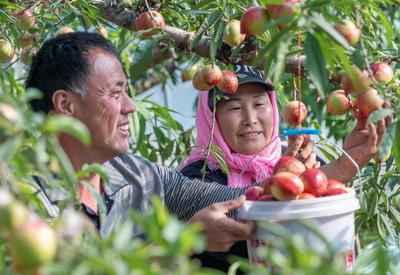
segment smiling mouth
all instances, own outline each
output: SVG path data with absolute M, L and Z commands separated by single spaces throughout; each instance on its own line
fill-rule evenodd
M 118 131 L 120 135 L 124 138 L 128 138 L 129 136 L 129 124 L 126 124 L 118 126 Z
M 246 138 L 250 138 L 259 136 L 262 132 L 258 131 L 254 132 L 248 132 L 240 134 L 239 136 Z
M 122 125 L 118 126 L 118 129 L 125 131 L 127 131 L 129 128 L 129 124 L 124 124 L 126 125 Z

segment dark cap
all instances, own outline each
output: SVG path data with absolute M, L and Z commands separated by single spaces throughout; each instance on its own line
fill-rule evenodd
M 273 85 L 265 80 L 262 72 L 251 66 L 247 65 L 234 65 L 234 72 L 238 79 L 238 86 L 248 83 L 257 83 L 263 85 L 266 89 L 266 91 L 270 91 L 274 90 Z M 229 96 L 232 94 L 228 94 L 221 91 L 216 86 L 210 90 L 208 100 L 208 104 L 211 109 L 213 105 L 213 100 L 217 95 L 221 98 L 231 97 Z

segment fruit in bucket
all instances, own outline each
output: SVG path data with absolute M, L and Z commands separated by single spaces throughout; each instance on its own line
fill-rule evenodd
M 290 172 L 296 175 L 299 175 L 303 173 L 306 169 L 306 168 L 302 162 L 295 158 L 290 156 L 282 156 L 278 161 L 275 166 L 274 170 L 274 174 L 276 174 L 282 172 Z
M 327 100 L 326 107 L 327 105 L 327 112 L 334 115 L 342 115 L 346 113 L 351 107 L 351 103 L 349 98 L 346 95 L 344 90 L 336 90 L 334 91 L 328 95 Z
M 322 195 L 326 192 L 328 185 L 328 181 L 327 177 L 323 171 L 317 168 L 312 168 L 307 170 L 300 175 L 300 177 L 304 185 L 304 192 L 306 192 L 318 197 Z
M 340 195 L 341 194 L 348 193 L 348 188 L 340 181 L 336 179 L 329 179 L 328 182 L 328 184 L 326 192 L 325 191 L 324 196 Z
M 268 193 L 266 193 L 264 194 L 256 200 L 259 201 L 273 201 L 275 200 L 272 194 Z
M 229 70 L 222 70 L 223 78 L 222 82 L 217 85 L 218 89 L 224 92 L 225 93 L 232 94 L 236 92 L 238 87 L 238 81 L 237 77 L 235 73 Z
M 299 126 L 304 119 L 305 119 L 307 115 L 307 111 L 306 107 L 303 102 L 299 101 L 290 101 L 284 106 L 283 111 L 283 117 L 284 121 L 293 126 Z
M 317 198 L 312 194 L 303 192 L 303 193 L 300 194 L 298 198 L 298 200 L 314 199 Z
M 272 176 L 271 181 L 271 192 L 274 198 L 281 201 L 293 200 L 298 198 L 298 197 L 304 190 L 304 186 L 302 181 L 299 176 L 289 172 L 282 172 Z
M 243 34 L 256 36 L 261 34 L 263 32 L 264 28 L 268 21 L 268 16 L 267 11 L 263 8 L 255 6 L 250 8 L 241 16 L 240 23 L 240 32 Z
M 244 194 L 247 200 L 250 200 L 255 201 L 259 199 L 264 193 L 264 189 L 262 187 L 258 186 L 254 186 L 246 190 Z

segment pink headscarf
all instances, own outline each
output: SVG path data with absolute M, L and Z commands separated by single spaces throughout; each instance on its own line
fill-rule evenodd
M 214 123 L 214 131 L 212 144 L 220 148 L 225 153 L 223 157 L 232 175 L 228 177 L 228 186 L 233 187 L 244 187 L 256 182 L 260 183 L 271 176 L 275 165 L 281 156 L 281 141 L 278 134 L 279 130 L 279 115 L 274 91 L 268 91 L 269 96 L 273 110 L 273 128 L 270 142 L 258 155 L 248 155 L 232 152 L 226 143 L 221 133 L 217 123 Z M 212 122 L 212 113 L 208 104 L 209 91 L 204 91 L 199 93 L 199 99 L 198 108 L 196 116 L 196 122 L 197 132 L 195 148 L 191 152 L 190 156 L 183 161 L 179 167 L 181 169 L 191 163 L 206 158 L 207 154 L 206 148 L 209 142 Z M 208 161 L 208 166 L 210 170 L 214 171 L 218 169 L 222 169 L 217 161 L 212 154 L 209 154 Z

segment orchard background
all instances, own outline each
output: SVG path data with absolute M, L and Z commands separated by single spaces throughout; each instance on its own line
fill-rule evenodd
M 101 33 L 109 38 L 118 49 L 129 80 L 129 91 L 132 97 L 158 84 L 163 89 L 167 82 L 177 83 L 183 72 L 195 66 L 216 63 L 222 68 L 230 68 L 233 63 L 251 64 L 263 70 L 276 88 L 280 109 L 301 92 L 301 100 L 306 104 L 309 114 L 303 126 L 322 127 L 324 136 L 339 143 L 354 125 L 355 119 L 348 113 L 342 116 L 334 116 L 326 112 L 326 99 L 329 92 L 341 88 L 341 75 L 348 74 L 352 80 L 358 80 L 350 67 L 354 64 L 372 76 L 371 64 L 384 61 L 389 63 L 395 71 L 395 76 L 388 84 L 382 84 L 373 79 L 372 85 L 386 102 L 390 103 L 394 121 L 388 130 L 379 156 L 362 170 L 358 178 L 348 185 L 355 187 L 362 207 L 356 214 L 356 227 L 362 248 L 353 274 L 398 274 L 400 270 L 400 193 L 399 189 L 400 139 L 400 49 L 400 2 L 385 0 L 306 0 L 295 6 L 291 14 L 274 20 L 268 19 L 258 36 L 247 36 L 239 46 L 233 47 L 223 42 L 224 29 L 230 20 L 239 19 L 249 7 L 283 3 L 279 0 L 241 1 L 226 0 L 212 1 L 167 0 L 163 1 L 0 1 L 0 60 L 7 63 L 0 64 L 0 208 L 8 206 L 10 202 L 19 205 L 9 218 L 0 215 L 0 221 L 16 222 L 36 213 L 44 220 L 51 220 L 43 205 L 34 197 L 30 180 L 33 175 L 49 179 L 53 173 L 60 175 L 59 180 L 50 182 L 53 188 L 64 187 L 69 191 L 68 200 L 61 207 L 61 217 L 52 223 L 57 240 L 42 239 L 36 256 L 43 265 L 31 272 L 55 274 L 126 274 L 131 273 L 164 274 L 212 274 L 217 272 L 202 269 L 189 256 L 195 251 L 202 251 L 204 246 L 199 227 L 182 224 L 168 214 L 158 201 L 153 202 L 156 206 L 146 219 L 133 214 L 131 219 L 142 224 L 149 236 L 149 241 L 131 240 L 130 224 L 126 224 L 109 240 L 101 240 L 90 225 L 80 214 L 73 187 L 76 180 L 93 171 L 108 179 L 99 165 L 86 166 L 80 173 L 75 173 L 57 142 L 56 134 L 62 131 L 70 133 L 86 144 L 91 140 L 86 129 L 80 122 L 53 115 L 46 118 L 40 114 L 32 113 L 26 102 L 41 94 L 37 91 L 25 91 L 24 83 L 31 56 L 45 40 L 56 35 L 62 27 Z M 131 131 L 131 151 L 151 160 L 175 167 L 187 154 L 193 144 L 194 129 L 185 130 L 171 114 L 180 110 L 170 110 L 149 100 L 141 101 L 135 100 L 138 110 L 132 116 Z M 315 253 L 300 239 L 291 237 L 283 232 L 281 245 L 287 251 L 276 249 L 266 256 L 278 274 L 341 274 L 346 272 L 329 248 L 323 253 Z M 14 258 L 33 257 L 29 250 L 17 249 L 22 256 L 13 255 L 14 245 L 7 240 L 17 232 L 0 232 L 0 274 L 7 274 L 16 269 Z M 159 11 L 165 19 L 165 28 L 149 38 L 145 31 L 135 31 L 135 20 L 140 13 L 150 9 Z M 352 46 L 333 26 L 349 18 L 361 31 L 361 38 Z M 239 267 L 255 274 L 269 271 L 260 266 L 252 267 L 244 260 L 232 259 L 231 274 Z M 316 145 L 326 159 L 336 158 L 339 152 L 329 144 L 321 142 Z M 21 26 L 19 12 L 29 8 L 36 20 L 31 27 Z M 372 122 L 388 114 L 389 110 L 378 110 L 369 117 Z M 33 36 L 33 43 L 27 45 L 21 37 Z M 15 52 L 9 63 L 2 54 Z M 5 40 L 12 45 L 4 49 Z

